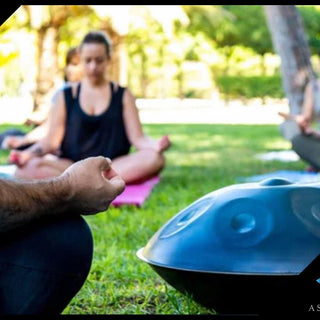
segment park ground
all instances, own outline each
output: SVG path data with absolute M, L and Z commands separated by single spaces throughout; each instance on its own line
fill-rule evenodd
M 143 120 L 145 132 L 156 139 L 164 134 L 169 134 L 173 144 L 166 154 L 166 166 L 161 175 L 161 182 L 157 185 L 141 208 L 130 206 L 110 209 L 97 215 L 85 217 L 92 231 L 94 242 L 94 255 L 91 271 L 84 285 L 65 310 L 63 314 L 121 314 L 214 314 L 215 310 L 209 310 L 195 303 L 190 297 L 182 295 L 164 281 L 144 262 L 137 258 L 136 252 L 145 245 L 155 232 L 172 217 L 200 197 L 210 192 L 239 182 L 239 178 L 283 169 L 302 170 L 306 167 L 302 161 L 282 162 L 276 160 L 263 161 L 254 156 L 260 153 L 271 151 L 289 150 L 291 145 L 279 135 L 278 124 L 281 120 L 277 115 L 278 109 L 284 110 L 286 105 L 257 105 L 254 110 L 252 106 L 219 105 L 205 106 L 198 104 L 192 116 L 186 112 L 177 112 L 186 107 L 178 106 L 171 110 L 168 103 L 160 103 L 141 113 Z M 13 126 L 29 130 L 24 126 L 17 124 L 1 124 L 0 131 Z M 0 151 L 0 161 L 5 164 L 9 152 Z M 149 117 L 152 108 L 158 112 L 158 116 Z M 177 123 L 187 118 L 191 119 L 189 123 Z M 194 124 L 196 115 L 199 111 L 198 122 Z M 147 108 L 140 102 L 141 111 Z M 163 119 L 168 120 L 163 123 L 154 123 Z M 214 123 L 220 117 L 221 123 Z M 208 113 L 202 113 L 203 109 L 207 109 Z M 224 113 L 225 123 L 221 121 Z

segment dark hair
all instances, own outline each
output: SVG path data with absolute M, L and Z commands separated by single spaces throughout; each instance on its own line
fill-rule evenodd
M 77 56 L 78 54 L 79 56 L 79 51 L 78 47 L 71 47 L 67 52 L 66 56 L 66 60 L 65 61 L 66 65 L 69 65 L 71 62 L 73 57 Z
M 80 50 L 81 50 L 84 44 L 93 43 L 103 44 L 104 45 L 106 49 L 107 57 L 110 58 L 111 54 L 111 41 L 109 37 L 105 32 L 101 31 L 92 31 L 88 33 L 87 33 L 83 39 L 80 45 Z

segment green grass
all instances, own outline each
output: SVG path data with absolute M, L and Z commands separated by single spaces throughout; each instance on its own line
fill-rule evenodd
M 228 185 L 238 183 L 237 178 L 282 169 L 302 170 L 306 167 L 302 161 L 285 163 L 277 161 L 260 161 L 253 156 L 258 153 L 277 150 L 290 149 L 290 145 L 280 135 L 276 125 L 188 125 L 164 124 L 162 125 L 144 125 L 145 132 L 156 139 L 165 133 L 169 134 L 173 143 L 172 148 L 167 151 L 167 166 L 161 174 L 162 182 L 156 186 L 142 208 L 126 206 L 119 208 L 110 208 L 105 212 L 85 218 L 92 230 L 95 246 L 91 271 L 84 285 L 65 310 L 63 314 L 215 314 L 214 310 L 205 309 L 164 282 L 148 265 L 137 258 L 136 253 L 167 220 L 194 201 L 205 194 Z M 8 152 L 0 151 L 0 161 L 5 162 Z M 5 126 L 0 126 L 1 132 Z

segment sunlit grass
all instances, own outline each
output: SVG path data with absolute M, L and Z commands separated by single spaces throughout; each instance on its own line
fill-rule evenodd
M 155 232 L 170 218 L 191 203 L 205 194 L 228 185 L 238 183 L 238 178 L 281 169 L 304 170 L 305 164 L 301 161 L 284 163 L 277 161 L 264 162 L 254 157 L 256 154 L 274 150 L 289 149 L 288 143 L 280 136 L 277 126 L 273 125 L 188 125 L 167 124 L 163 125 L 144 125 L 146 132 L 156 139 L 167 132 L 170 136 L 173 144 L 167 153 L 167 165 L 161 176 L 161 183 L 156 186 L 142 208 L 127 206 L 119 208 L 111 208 L 107 211 L 94 216 L 88 216 L 86 219 L 92 230 L 95 246 L 91 271 L 84 285 L 65 310 L 63 314 L 213 314 L 214 310 L 207 310 L 196 303 L 190 298 L 181 294 L 167 284 L 145 263 L 139 260 L 136 255 L 137 250 L 144 246 Z M 6 163 L 7 151 L 0 151 L 1 163 Z

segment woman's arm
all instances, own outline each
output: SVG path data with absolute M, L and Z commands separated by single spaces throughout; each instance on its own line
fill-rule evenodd
M 16 163 L 17 165 L 22 166 L 26 164 L 31 158 L 38 156 L 42 156 L 48 153 L 54 152 L 60 145 L 62 141 L 64 135 L 65 129 L 65 124 L 66 114 L 65 107 L 64 94 L 62 90 L 58 94 L 56 101 L 52 104 L 48 117 L 46 127 L 46 132 L 44 137 L 30 147 L 22 151 L 12 150 L 10 154 L 10 162 Z
M 40 140 L 46 136 L 46 133 L 48 129 L 48 120 L 45 120 L 42 124 L 36 127 L 25 135 L 24 137 L 23 135 L 23 140 L 22 140 L 24 145 L 34 143 Z
M 128 138 L 131 143 L 137 150 L 146 149 L 152 149 L 158 152 L 162 152 L 170 146 L 170 142 L 168 136 L 164 135 L 161 139 L 155 140 L 144 134 L 142 126 L 139 117 L 137 106 L 136 108 L 135 98 L 128 88 L 124 90 L 123 101 L 123 114 L 126 131 Z
M 304 96 L 302 108 L 302 116 L 303 120 L 309 123 L 311 123 L 314 110 L 313 86 L 313 82 L 309 82 L 306 87 L 304 92 Z
M 301 113 L 296 115 L 288 114 L 290 113 L 279 112 L 280 117 L 281 116 L 286 120 L 292 119 L 296 121 L 301 131 L 306 134 L 312 134 L 315 132 L 312 128 L 312 123 L 314 111 L 313 83 L 309 82 L 306 87 L 304 92 L 304 96 Z
M 40 140 L 45 137 L 47 128 L 47 120 L 40 125 L 35 128 L 23 136 L 7 136 L 4 141 L 4 145 L 9 149 L 15 149 L 23 146 L 26 145 L 32 144 L 39 141 Z

